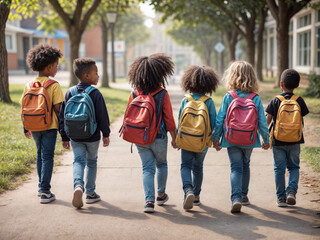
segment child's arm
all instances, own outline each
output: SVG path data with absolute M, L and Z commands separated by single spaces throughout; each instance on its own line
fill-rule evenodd
M 63 141 L 62 144 L 63 148 L 68 149 L 70 149 L 70 141 Z
M 55 112 L 57 117 L 59 117 L 60 110 L 61 106 L 61 103 L 57 103 L 59 104 L 55 104 L 53 110 L 54 108 L 54 112 Z
M 273 118 L 273 116 L 271 114 L 267 113 L 267 125 L 269 126 Z
M 109 137 L 103 137 L 103 147 L 105 147 L 109 146 L 110 141 Z
M 173 130 L 168 132 L 170 133 L 172 139 L 171 142 L 172 147 L 175 149 L 177 149 L 178 148 L 175 141 L 177 132 L 175 131 L 177 130 Z

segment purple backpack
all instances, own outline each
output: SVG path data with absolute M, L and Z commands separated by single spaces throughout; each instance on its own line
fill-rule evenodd
M 224 124 L 224 129 L 225 137 L 228 142 L 232 144 L 243 145 L 252 145 L 255 141 L 257 133 L 258 121 L 258 112 L 255 104 L 252 99 L 258 94 L 254 93 L 250 93 L 246 98 L 240 98 L 235 91 L 230 91 L 228 92 L 232 97 L 233 99 L 228 108 Z

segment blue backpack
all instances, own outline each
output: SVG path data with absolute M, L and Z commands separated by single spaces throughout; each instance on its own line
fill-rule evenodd
M 78 91 L 77 86 L 73 86 L 70 90 L 72 97 L 68 101 L 65 108 L 64 117 L 64 121 L 65 131 L 69 138 L 74 139 L 86 139 L 90 137 L 96 132 L 97 126 L 95 114 L 95 110 L 93 102 L 89 95 L 95 88 L 91 86 L 87 87 L 84 91 L 80 92 Z

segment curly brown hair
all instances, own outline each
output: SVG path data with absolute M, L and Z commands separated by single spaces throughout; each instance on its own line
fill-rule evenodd
M 218 86 L 219 82 L 219 77 L 215 71 L 211 68 L 207 66 L 202 66 L 190 65 L 185 71 L 181 81 L 181 85 L 182 89 L 186 92 L 188 91 L 191 93 L 207 94 L 207 93 L 211 95 L 215 91 Z
M 239 90 L 245 92 L 257 92 L 259 91 L 259 87 L 257 78 L 254 70 L 251 64 L 245 61 L 234 61 L 225 72 L 223 78 L 223 79 L 226 83 L 226 86 L 227 90 Z
M 167 56 L 166 54 L 153 54 L 149 56 L 143 56 L 136 58 L 130 66 L 128 74 L 129 82 L 133 88 L 135 88 L 140 91 L 147 91 L 151 92 L 157 90 L 160 86 L 165 88 L 167 81 L 167 77 L 172 76 L 174 72 L 174 64 L 171 57 Z
M 49 65 L 54 63 L 60 59 L 63 55 L 59 49 L 52 46 L 53 45 L 45 44 L 40 44 L 29 50 L 28 54 L 27 55 L 26 62 L 30 69 L 31 69 L 38 72 L 43 70 Z
M 96 64 L 95 60 L 90 58 L 78 58 L 73 61 L 73 71 L 77 78 L 81 80 L 83 75 L 89 73 L 94 65 Z

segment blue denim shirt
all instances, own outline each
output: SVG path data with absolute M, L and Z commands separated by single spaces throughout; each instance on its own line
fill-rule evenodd
M 269 134 L 267 122 L 263 106 L 261 100 L 259 96 L 254 96 L 253 100 L 256 105 L 258 112 L 258 130 L 255 143 L 251 145 L 247 146 L 232 144 L 231 144 L 225 139 L 224 134 L 224 129 L 223 129 L 225 117 L 226 117 L 227 111 L 228 108 L 233 99 L 229 93 L 227 93 L 224 97 L 224 98 L 220 107 L 219 112 L 216 119 L 216 123 L 213 138 L 213 140 L 220 140 L 221 136 L 223 138 L 222 139 L 220 143 L 221 147 L 228 147 L 235 146 L 243 148 L 256 148 L 261 147 L 260 138 L 260 133 L 261 135 L 264 143 L 269 143 Z M 236 90 L 236 92 L 238 96 L 243 98 L 247 97 L 249 93 Z
M 215 105 L 212 99 L 213 98 L 209 98 L 205 103 L 208 109 L 210 122 L 211 128 L 211 132 L 213 133 L 215 127 L 216 117 L 216 112 Z M 177 131 L 179 127 L 180 118 L 182 111 L 185 105 L 187 104 L 188 100 L 185 98 L 183 98 L 181 104 L 179 111 L 178 120 Z M 197 100 L 202 96 L 203 96 L 202 94 L 194 93 L 191 94 L 194 99 Z M 207 149 L 206 147 L 205 151 Z

